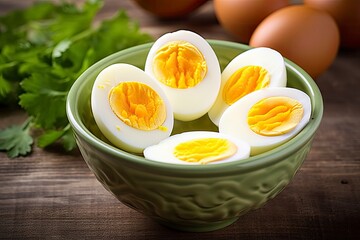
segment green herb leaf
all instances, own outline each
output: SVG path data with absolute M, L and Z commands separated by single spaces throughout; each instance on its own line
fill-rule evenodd
M 70 87 L 72 85 L 65 80 L 67 79 L 57 79 L 58 76 L 49 72 L 43 73 L 33 73 L 32 76 L 24 80 L 21 85 L 26 92 L 20 95 L 20 100 L 19 104 L 27 111 L 29 115 L 33 116 L 33 121 L 41 127 L 47 129 L 67 123 L 65 119 L 66 117 L 66 111 L 65 111 L 67 91 Z
M 38 142 L 37 142 L 39 147 L 44 148 L 53 144 L 58 141 L 62 142 L 63 147 L 66 151 L 70 151 L 72 150 L 76 147 L 76 143 L 69 123 L 64 129 L 58 130 L 53 130 L 53 129 L 46 132 L 38 138 Z
M 3 98 L 4 98 L 9 95 L 9 94 L 12 90 L 12 87 L 10 83 L 5 79 L 4 79 L 2 75 L 0 75 L 0 99 Z
M 76 146 L 76 142 L 73 133 L 72 128 L 71 130 L 70 125 L 67 126 L 69 126 L 65 131 L 64 135 L 61 138 L 63 145 L 63 146 L 66 151 L 70 151 L 74 149 Z
M 31 119 L 28 119 L 24 124 L 15 126 L 11 126 L 5 129 L 0 131 L 0 150 L 6 150 L 9 158 L 13 158 L 21 155 L 25 155 L 31 152 L 31 146 L 33 143 L 33 139 L 29 133 Z
M 64 135 L 66 131 L 64 130 L 49 130 L 49 131 L 45 133 L 38 138 L 38 142 L 37 143 L 39 147 L 44 148 L 54 143 L 55 142 Z
M 60 4 L 48 3 L 38 3 L 24 10 L 16 11 L 0 17 L 0 104 L 7 104 L 14 99 L 19 100 L 19 104 L 31 118 L 31 123 L 45 133 L 38 138 L 38 145 L 43 148 L 60 140 L 66 150 L 72 150 L 76 145 L 66 114 L 66 97 L 73 83 L 86 69 L 97 61 L 120 50 L 136 45 L 152 41 L 152 37 L 141 32 L 138 25 L 128 17 L 125 11 L 120 10 L 113 18 L 102 21 L 94 27 L 94 19 L 104 2 L 100 0 L 87 0 L 81 7 L 64 1 Z M 30 144 L 29 137 L 22 141 L 15 137 L 13 142 L 18 150 L 23 143 L 23 151 L 12 151 L 8 144 L 3 143 L 1 150 L 11 152 L 11 156 L 21 155 L 29 149 Z M 21 126 L 14 126 L 10 132 L 16 132 L 20 135 L 21 130 L 29 136 L 29 126 L 25 129 Z
M 87 0 L 81 9 L 74 4 L 63 2 L 57 5 L 49 2 L 37 3 L 23 10 L 14 11 L 4 16 L 0 16 L 0 75 L 8 82 L 12 83 L 12 89 L 7 91 L 6 96 L 0 99 L 0 103 L 8 103 L 6 98 L 12 94 L 21 94 L 18 86 L 20 82 L 45 63 L 52 68 L 51 54 L 55 45 L 62 41 L 90 28 L 96 14 L 100 9 L 102 5 L 102 1 L 98 0 Z

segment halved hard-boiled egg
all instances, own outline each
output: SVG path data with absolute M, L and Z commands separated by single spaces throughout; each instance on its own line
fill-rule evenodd
M 219 122 L 219 132 L 241 139 L 249 143 L 251 147 L 251 155 L 256 155 L 276 147 L 292 138 L 302 130 L 310 120 L 311 112 L 311 104 L 309 96 L 305 93 L 297 89 L 282 87 L 268 88 L 255 91 L 245 96 L 225 110 Z
M 156 145 L 148 147 L 144 150 L 144 157 L 147 159 L 166 163 L 181 164 L 191 164 L 195 165 L 204 164 L 211 164 L 228 162 L 240 160 L 248 158 L 250 153 L 250 147 L 248 143 L 240 139 L 216 132 L 206 131 L 192 131 L 190 132 L 186 132 L 174 135 L 162 141 Z
M 188 121 L 194 120 L 206 114 L 213 104 L 217 96 L 220 86 L 221 80 L 221 72 L 219 62 L 214 51 L 206 40 L 202 37 L 194 32 L 183 30 L 168 33 L 158 38 L 151 48 L 148 54 L 145 65 L 145 72 L 155 78 L 159 83 L 168 97 L 173 108 L 175 120 Z
M 221 116 L 226 109 L 238 100 L 251 92 L 268 87 L 285 87 L 287 82 L 286 69 L 283 57 L 280 53 L 272 49 L 264 47 L 260 47 L 245 51 L 234 58 L 224 69 L 221 76 L 221 86 L 216 101 L 208 113 L 209 117 L 214 124 L 218 125 Z
M 145 147 L 155 144 L 168 137 L 172 132 L 174 120 L 171 106 L 164 92 L 155 81 L 142 70 L 129 64 L 119 63 L 107 67 L 98 74 L 93 86 L 91 96 L 91 105 L 94 118 L 100 130 L 108 140 L 116 146 L 122 149 L 130 152 L 141 153 Z

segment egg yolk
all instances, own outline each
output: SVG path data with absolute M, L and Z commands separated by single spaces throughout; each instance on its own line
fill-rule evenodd
M 162 125 L 166 118 L 166 106 L 161 98 L 152 88 L 145 84 L 137 82 L 123 82 L 112 88 L 109 94 L 109 102 L 112 110 L 118 118 L 126 124 L 134 128 L 141 130 L 146 130 L 163 129 Z
M 231 75 L 224 86 L 223 93 L 223 98 L 225 102 L 229 105 L 231 105 L 239 99 L 244 96 L 251 92 L 264 88 L 268 86 L 270 82 L 270 77 L 268 72 L 266 69 L 259 66 L 246 66 L 239 69 Z
M 248 113 L 248 123 L 251 130 L 256 133 L 265 136 L 278 136 L 289 132 L 295 128 L 302 118 L 304 110 L 302 104 L 298 101 L 294 99 L 287 97 L 269 97 L 261 100 L 252 106 Z
M 183 161 L 190 162 L 197 162 L 201 164 L 206 164 L 210 162 L 218 161 L 232 156 L 237 152 L 237 148 L 235 144 L 230 141 L 226 139 L 214 138 L 202 138 L 200 139 L 196 139 L 180 143 L 175 148 L 173 154 L 179 159 Z
M 170 87 L 175 88 L 183 89 L 190 88 L 195 86 L 203 80 L 207 72 L 207 65 L 204 57 L 200 51 L 193 45 L 188 42 L 182 41 L 175 41 L 167 44 L 160 48 L 157 52 L 153 62 L 153 69 L 156 80 L 157 79 L 164 84 Z

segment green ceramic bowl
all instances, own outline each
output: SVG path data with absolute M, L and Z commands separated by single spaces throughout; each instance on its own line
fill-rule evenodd
M 75 135 L 78 146 L 85 161 L 100 183 L 119 200 L 124 204 L 171 228 L 187 231 L 209 231 L 219 229 L 227 226 L 249 211 L 260 207 L 273 198 L 289 183 L 305 159 L 311 147 L 313 137 L 321 121 L 323 110 L 323 104 L 321 94 L 317 86 L 308 74 L 291 62 L 286 60 L 288 79 L 288 86 L 297 88 L 305 92 L 310 96 L 312 104 L 312 114 L 310 122 L 298 135 L 286 143 L 272 150 L 250 158 L 244 161 L 201 166 L 179 165 L 156 162 L 147 160 L 142 157 L 118 149 L 110 144 L 100 132 L 95 123 L 90 109 L 90 96 L 93 82 L 100 71 L 111 64 L 123 62 L 143 68 L 151 44 L 145 44 L 121 51 L 109 56 L 93 65 L 80 76 L 70 90 L 67 101 L 67 114 Z M 237 55 L 250 48 L 245 45 L 223 41 L 209 40 L 219 59 L 222 69 Z M 192 130 L 218 130 L 206 116 L 198 120 L 185 123 L 176 121 L 174 133 Z

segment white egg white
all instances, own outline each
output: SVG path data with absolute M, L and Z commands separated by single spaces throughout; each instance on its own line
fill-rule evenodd
M 300 132 L 306 125 L 309 122 L 311 114 L 311 102 L 309 96 L 305 93 L 297 89 L 283 87 L 268 88 L 259 90 L 251 93 L 245 96 L 226 109 L 221 118 L 219 124 L 219 132 L 241 139 L 249 143 L 251 147 L 251 155 L 256 155 L 277 147 L 290 139 Z M 251 107 L 262 99 L 276 96 L 280 96 L 292 98 L 298 101 L 302 104 L 304 110 L 302 119 L 294 129 L 284 134 L 276 136 L 265 136 L 258 134 L 251 130 L 247 122 L 248 113 Z
M 91 96 L 91 106 L 94 118 L 100 130 L 109 141 L 116 146 L 122 149 L 130 152 L 141 153 L 145 147 L 155 144 L 168 137 L 171 133 L 174 122 L 172 108 L 165 94 L 155 81 L 142 70 L 134 66 L 123 63 L 119 63 L 107 67 L 98 74 L 93 86 Z M 113 87 L 117 86 L 120 82 L 133 82 L 136 81 L 148 85 L 159 95 L 166 105 L 166 118 L 163 124 L 164 128 L 162 129 L 148 130 L 141 130 L 130 126 L 126 124 L 115 115 L 109 103 L 109 93 Z
M 230 106 L 223 99 L 223 93 L 224 87 L 226 83 L 232 75 L 234 73 L 239 69 L 246 66 L 259 66 L 265 68 L 268 72 L 270 76 L 270 82 L 268 87 L 285 87 L 287 83 L 287 77 L 285 64 L 284 59 L 280 53 L 270 48 L 264 47 L 258 47 L 246 51 L 242 53 L 237 56 L 226 66 L 221 75 L 221 86 L 216 100 L 214 104 L 208 113 L 209 117 L 214 124 L 218 126 L 221 116 L 226 109 Z
M 173 153 L 176 146 L 181 143 L 192 140 L 196 139 L 207 138 L 217 138 L 226 139 L 230 141 L 235 144 L 237 148 L 237 152 L 232 156 L 221 160 L 208 163 L 209 164 L 216 164 L 228 162 L 236 161 L 248 158 L 250 154 L 250 148 L 249 144 L 242 140 L 228 135 L 216 132 L 206 131 L 191 131 L 173 135 L 157 144 L 146 148 L 143 153 L 145 158 L 151 160 L 165 163 L 178 164 L 198 165 L 201 163 L 189 162 L 183 161 L 175 157 Z
M 168 97 L 173 108 L 175 119 L 183 121 L 190 121 L 199 118 L 207 113 L 213 104 L 217 96 L 220 86 L 221 80 L 221 71 L 219 62 L 214 51 L 207 41 L 202 37 L 194 32 L 183 30 L 179 30 L 179 31 L 168 33 L 158 38 L 151 48 L 148 54 L 145 65 L 145 72 L 155 78 L 153 70 L 153 61 L 158 49 L 170 42 L 177 41 L 185 41 L 190 43 L 196 47 L 204 56 L 207 66 L 207 72 L 205 78 L 197 85 L 193 87 L 185 89 L 172 88 L 160 82 L 158 82 L 165 92 Z

